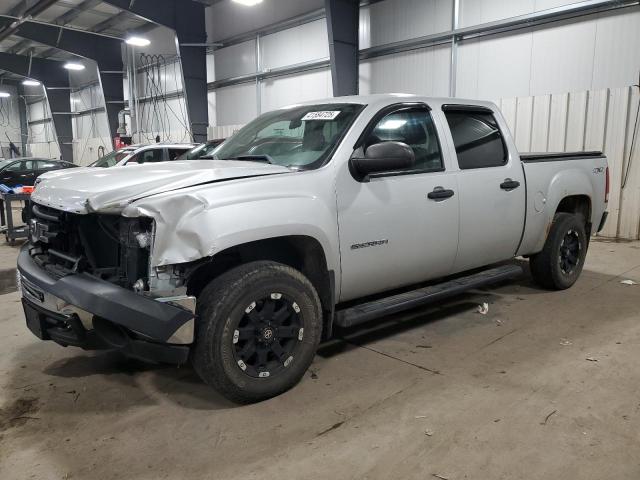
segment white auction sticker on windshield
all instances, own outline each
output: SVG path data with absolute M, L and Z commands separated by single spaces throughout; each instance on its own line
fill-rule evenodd
M 302 121 L 317 120 L 334 120 L 340 113 L 340 111 L 317 111 L 313 112 L 309 112 L 301 119 Z

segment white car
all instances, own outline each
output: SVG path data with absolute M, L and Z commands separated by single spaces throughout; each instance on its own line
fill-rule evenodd
M 133 164 L 139 164 L 153 162 L 171 161 L 194 148 L 198 144 L 190 143 L 155 143 L 157 144 L 141 145 L 143 144 L 133 145 L 111 152 L 88 166 L 106 168 L 117 166 L 123 166 Z

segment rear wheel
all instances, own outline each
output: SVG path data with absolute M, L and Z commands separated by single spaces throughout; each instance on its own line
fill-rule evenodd
M 535 281 L 545 288 L 559 290 L 571 287 L 578 279 L 583 267 L 588 245 L 585 227 L 585 219 L 581 214 L 557 213 L 554 218 L 550 231 L 542 251 L 530 258 L 530 270 Z
M 260 401 L 277 395 L 289 389 L 299 381 L 313 360 L 321 335 L 321 306 L 317 293 L 308 279 L 298 271 L 288 266 L 268 261 L 260 261 L 246 264 L 235 268 L 213 280 L 198 297 L 198 309 L 199 319 L 193 356 L 194 368 L 203 380 L 232 401 L 244 403 Z

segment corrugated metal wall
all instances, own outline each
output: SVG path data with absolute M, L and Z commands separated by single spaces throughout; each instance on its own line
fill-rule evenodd
M 515 138 L 518 149 L 523 152 L 532 151 L 536 152 L 594 150 L 602 151 L 607 155 L 610 170 L 611 188 L 608 210 L 610 215 L 601 236 L 628 239 L 640 239 L 640 144 L 631 151 L 632 138 L 640 96 L 636 87 L 621 88 L 594 90 L 528 97 L 503 98 L 495 101 L 500 107 Z

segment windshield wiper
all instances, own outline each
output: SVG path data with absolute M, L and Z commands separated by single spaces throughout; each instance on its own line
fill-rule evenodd
M 243 161 L 241 160 L 251 161 L 262 162 L 266 163 L 273 164 L 272 158 L 268 155 L 264 154 L 260 154 L 258 155 L 240 155 L 226 160 L 238 160 Z

